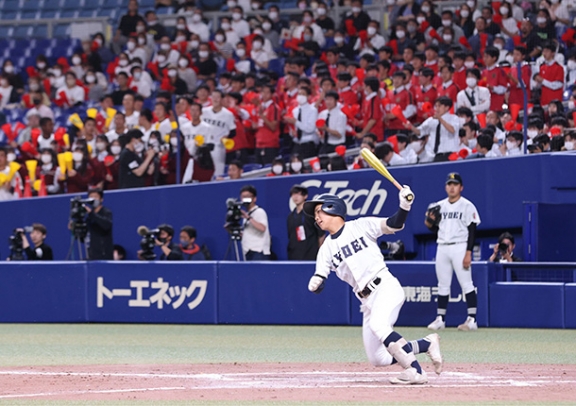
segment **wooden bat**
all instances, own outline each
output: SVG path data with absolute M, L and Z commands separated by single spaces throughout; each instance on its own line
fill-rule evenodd
M 402 186 L 400 184 L 391 174 L 384 165 L 370 150 L 366 148 L 362 148 L 360 153 L 363 159 L 374 169 L 387 179 L 396 187 L 400 190 L 402 190 Z M 409 201 L 413 200 L 414 196 L 411 194 L 405 198 Z

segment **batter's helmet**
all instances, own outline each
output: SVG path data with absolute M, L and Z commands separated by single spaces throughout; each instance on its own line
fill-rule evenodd
M 346 216 L 347 208 L 346 203 L 342 199 L 335 195 L 327 194 L 322 194 L 314 200 L 308 201 L 304 203 L 304 211 L 308 216 L 315 217 L 314 212 L 315 208 L 318 204 L 322 204 L 321 210 L 326 213 L 335 216 L 339 216 L 345 220 Z

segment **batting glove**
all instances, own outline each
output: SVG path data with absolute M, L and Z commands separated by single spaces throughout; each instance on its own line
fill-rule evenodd
M 318 294 L 319 293 L 323 290 L 324 286 L 325 277 L 318 275 L 313 275 L 310 280 L 308 287 L 309 291 L 313 292 Z
M 409 186 L 403 185 L 402 189 L 399 193 L 400 208 L 404 209 L 402 210 L 410 211 L 412 205 L 415 197 Z

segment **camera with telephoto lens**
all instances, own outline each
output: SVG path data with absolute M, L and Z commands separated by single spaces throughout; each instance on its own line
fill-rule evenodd
M 500 257 L 504 257 L 508 252 L 508 248 L 509 248 L 508 244 L 501 242 L 498 245 L 498 252 Z
M 29 233 L 33 231 L 33 227 L 25 227 L 21 229 L 14 229 L 12 234 L 9 238 L 10 259 L 14 261 L 17 260 L 24 260 L 23 251 L 24 251 L 23 246 L 23 237 L 24 233 Z
M 156 245 L 155 240 L 161 240 L 160 235 L 161 230 L 157 228 L 153 229 L 149 229 L 145 226 L 138 226 L 137 232 L 142 238 L 140 242 L 140 246 L 142 250 L 140 254 L 141 258 L 145 260 L 153 260 L 156 258 L 156 254 L 154 253 L 154 249 Z
M 71 229 L 75 237 L 83 242 L 87 234 L 87 228 L 86 217 L 88 213 L 87 209 L 87 205 L 94 205 L 94 199 L 84 199 L 79 196 L 76 196 L 70 200 L 70 215 Z
M 400 240 L 394 242 L 390 242 L 382 241 L 379 245 L 380 249 L 382 250 L 384 255 L 384 259 L 389 260 L 405 260 L 405 247 L 404 243 Z
M 242 208 L 247 208 L 251 203 L 253 199 L 247 198 L 241 200 L 237 200 L 233 198 L 228 198 L 226 201 L 227 210 L 224 228 L 231 234 L 232 239 L 241 240 L 242 224 L 241 225 L 242 218 Z

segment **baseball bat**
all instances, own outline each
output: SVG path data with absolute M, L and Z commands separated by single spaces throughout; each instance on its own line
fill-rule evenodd
M 400 190 L 402 190 L 402 186 L 400 184 L 391 174 L 384 165 L 370 150 L 366 148 L 362 148 L 360 153 L 363 159 L 374 169 L 387 179 L 396 187 Z M 413 195 L 409 195 L 406 199 L 410 202 L 413 198 Z

